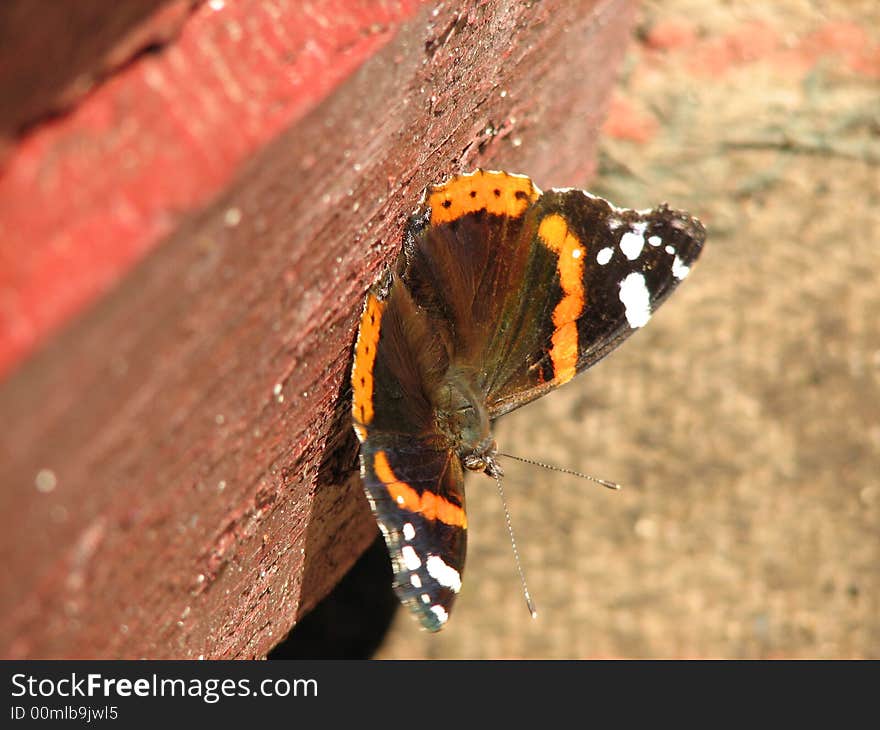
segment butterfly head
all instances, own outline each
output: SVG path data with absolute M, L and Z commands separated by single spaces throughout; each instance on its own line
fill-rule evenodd
M 462 465 L 467 469 L 471 471 L 481 471 L 494 478 L 503 476 L 503 471 L 497 459 L 498 455 L 497 449 L 497 445 L 494 439 L 490 436 L 479 444 L 472 450 L 462 455 Z

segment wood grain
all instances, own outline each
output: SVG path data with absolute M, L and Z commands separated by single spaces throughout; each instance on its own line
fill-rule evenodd
M 347 377 L 354 332 L 365 288 L 397 254 L 403 222 L 424 186 L 456 171 L 487 165 L 529 172 L 541 186 L 582 184 L 592 170 L 595 137 L 632 20 L 629 1 L 489 2 L 467 9 L 425 7 L 382 49 L 317 108 L 260 151 L 214 204 L 183 221 L 170 237 L 91 310 L 0 387 L 0 410 L 6 423 L 0 441 L 0 651 L 5 657 L 263 657 L 328 590 L 376 535 L 355 469 L 356 447 L 347 418 Z

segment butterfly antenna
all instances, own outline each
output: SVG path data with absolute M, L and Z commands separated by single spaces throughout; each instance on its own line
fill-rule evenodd
M 593 482 L 612 490 L 620 490 L 622 485 L 612 482 L 585 474 L 574 470 L 556 466 L 530 459 L 503 452 L 498 452 L 498 455 L 532 465 L 582 478 Z
M 526 603 L 531 616 L 533 619 L 537 617 L 537 612 L 530 595 L 516 544 L 512 523 L 508 507 L 504 494 L 501 477 L 495 473 L 494 476 L 502 503 L 505 515 L 505 519 L 511 542 L 517 570 L 520 578 Z

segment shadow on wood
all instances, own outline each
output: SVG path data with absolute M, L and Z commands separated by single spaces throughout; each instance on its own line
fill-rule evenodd
M 376 539 L 326 597 L 297 624 L 285 640 L 269 653 L 267 659 L 362 659 L 371 658 L 382 642 L 400 605 L 392 586 L 393 575 L 384 539 L 377 533 Z M 413 631 L 418 629 L 413 622 Z

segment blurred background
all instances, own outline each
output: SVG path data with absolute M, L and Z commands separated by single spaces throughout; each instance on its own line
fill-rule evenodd
M 589 188 L 618 204 L 641 209 L 665 201 L 701 217 L 708 229 L 707 247 L 690 277 L 644 329 L 601 363 L 563 388 L 499 420 L 495 432 L 502 449 L 619 481 L 625 488 L 617 494 L 566 476 L 508 462 L 506 491 L 538 619 L 531 621 L 525 608 L 500 505 L 492 480 L 473 475 L 468 482 L 469 550 L 464 585 L 454 616 L 439 637 L 419 633 L 409 616 L 399 612 L 379 657 L 877 657 L 880 653 L 880 76 L 880 6 L 874 2 L 790 0 L 761 3 L 644 2 L 600 144 L 600 170 Z

